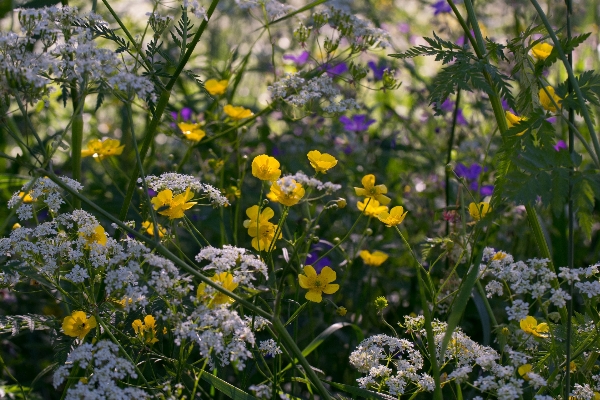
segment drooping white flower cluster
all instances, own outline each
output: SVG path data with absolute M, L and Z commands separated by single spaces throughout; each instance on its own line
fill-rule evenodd
M 119 356 L 119 346 L 107 340 L 102 340 L 93 345 L 87 343 L 77 347 L 68 355 L 66 363 L 54 372 L 54 386 L 58 388 L 69 376 L 70 370 L 77 365 L 83 371 L 89 370 L 93 372 L 84 380 L 80 380 L 75 384 L 68 388 L 65 399 L 69 400 L 84 399 L 145 399 L 151 397 L 143 390 L 129 386 L 122 388 L 117 383 L 129 377 L 133 378 L 137 377 L 134 366 L 130 361 Z
M 185 192 L 188 188 L 193 191 L 205 193 L 213 205 L 218 206 L 227 206 L 230 204 L 227 198 L 216 188 L 208 184 L 203 183 L 198 179 L 190 175 L 174 173 L 164 173 L 159 176 L 150 175 L 145 178 L 149 188 L 155 191 L 161 191 L 167 189 L 172 191 L 174 195 Z M 142 183 L 141 178 L 138 178 L 138 183 Z
M 202 249 L 195 259 L 200 263 L 207 260 L 209 264 L 203 267 L 203 271 L 214 271 L 215 275 L 223 272 L 227 272 L 233 275 L 233 282 L 252 288 L 254 287 L 252 281 L 256 279 L 256 275 L 260 272 L 267 280 L 267 267 L 265 263 L 256 256 L 245 249 L 229 245 L 225 245 L 222 249 L 218 249 L 211 246 Z M 212 288 L 206 287 L 207 293 Z
M 298 107 L 304 107 L 310 102 L 314 101 L 318 102 L 323 111 L 330 113 L 339 113 L 354 109 L 360 108 L 354 99 L 343 99 L 338 87 L 334 83 L 332 78 L 325 74 L 306 80 L 297 73 L 293 74 L 289 74 L 285 77 L 273 83 L 273 85 L 268 87 L 273 99 L 280 99 L 291 105 Z
M 129 98 L 134 95 L 156 101 L 153 84 L 149 79 L 129 72 L 120 55 L 108 48 L 100 48 L 96 45 L 94 28 L 107 29 L 107 23 L 94 13 L 80 16 L 76 7 L 52 7 L 37 9 L 18 9 L 21 35 L 14 32 L 0 32 L 0 70 L 5 71 L 0 78 L 0 95 L 14 95 L 10 88 L 15 88 L 26 102 L 32 103 L 48 95 L 52 83 L 76 82 L 81 91 L 85 86 L 91 84 L 107 87 L 119 92 L 127 92 L 126 97 Z M 40 41 L 40 46 L 31 46 Z
M 333 182 L 322 182 L 316 178 L 310 177 L 305 174 L 301 171 L 299 171 L 294 174 L 285 176 L 297 181 L 299 183 L 306 187 L 310 187 L 319 191 L 324 191 L 329 194 L 339 190 L 342 188 L 342 185 L 331 183 Z
M 341 38 L 345 38 L 352 45 L 354 53 L 366 50 L 369 48 L 380 48 L 384 49 L 390 46 L 390 36 L 388 32 L 382 29 L 373 27 L 366 21 L 359 18 L 350 12 L 332 7 L 328 10 L 330 14 L 328 20 L 330 26 L 338 31 Z
M 204 7 L 200 5 L 199 1 L 197 0 L 183 0 L 183 5 L 184 9 L 189 7 L 193 14 L 194 14 L 196 18 L 208 21 L 208 18 L 207 13 Z

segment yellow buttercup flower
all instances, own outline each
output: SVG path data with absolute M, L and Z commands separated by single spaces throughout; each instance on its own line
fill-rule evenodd
M 551 53 L 553 49 L 553 46 L 549 44 L 545 43 L 538 43 L 531 49 L 533 56 L 539 60 L 545 60 Z
M 198 123 L 191 124 L 193 123 L 180 122 L 177 125 L 182 132 L 185 138 L 189 140 L 194 142 L 198 142 L 202 140 L 206 136 L 206 132 L 200 128 L 202 126 Z
M 22 227 L 19 223 L 15 223 L 12 227 L 12 230 L 14 230 L 18 229 Z
M 254 158 L 252 162 L 252 175 L 257 178 L 264 181 L 274 181 L 278 179 L 281 175 L 280 164 L 275 158 L 265 155 L 259 155 Z
M 103 159 L 110 156 L 117 155 L 121 155 L 125 146 L 124 145 L 120 145 L 120 141 L 116 139 L 110 139 L 110 138 L 103 141 L 96 139 L 89 141 L 87 149 L 82 150 L 81 156 L 84 157 L 93 156 L 98 162 Z
M 546 92 L 542 87 L 539 92 L 539 97 L 540 103 L 545 110 L 552 112 L 556 112 L 557 110 L 551 99 L 552 98 L 556 104 L 560 107 L 561 106 L 562 98 L 555 94 L 555 89 L 551 86 L 546 86 L 545 90 L 546 89 L 548 93 L 547 95 Z
M 507 254 L 501 251 L 500 251 L 496 253 L 495 254 L 492 258 L 493 261 L 500 261 L 507 257 Z
M 252 111 L 241 106 L 234 106 L 228 104 L 228 105 L 224 106 L 224 111 L 228 116 L 234 120 L 239 120 L 250 117 L 250 116 L 254 115 Z
M 226 271 L 215 275 L 211 279 L 213 282 L 218 283 L 224 288 L 232 292 L 237 288 L 239 284 L 233 281 L 234 277 L 231 273 Z M 234 302 L 234 299 L 220 292 L 216 292 L 213 296 L 209 303 L 210 307 L 211 306 L 226 304 L 230 304 Z M 204 295 L 206 287 L 206 283 L 202 283 L 198 286 L 197 293 L 197 297 L 201 299 Z
M 365 202 L 357 201 L 357 208 L 361 211 L 366 215 L 372 217 L 376 217 L 383 212 L 388 211 L 388 206 L 382 206 L 378 200 L 366 198 Z
M 391 200 L 390 198 L 384 195 L 387 191 L 387 187 L 383 184 L 375 185 L 375 176 L 372 174 L 368 174 L 363 177 L 361 183 L 362 181 L 363 188 L 359 188 L 355 187 L 355 191 L 357 196 L 361 196 L 370 198 L 374 199 L 378 201 L 383 205 L 387 205 Z
M 187 210 L 194 206 L 197 202 L 188 202 L 194 197 L 194 193 L 188 187 L 185 192 L 174 196 L 172 191 L 170 189 L 166 189 L 158 193 L 151 201 L 155 210 L 158 210 L 167 207 L 169 207 L 157 212 L 160 214 L 168 217 L 171 219 L 183 218 L 185 209 Z
M 529 372 L 533 371 L 532 370 L 532 365 L 530 364 L 525 364 L 518 367 L 518 373 L 523 379 L 527 381 L 531 379 L 528 376 Z
M 388 227 L 396 226 L 403 222 L 408 211 L 405 212 L 402 206 L 397 206 L 392 208 L 389 212 L 383 212 L 378 215 L 378 219 L 382 222 Z
M 248 229 L 248 234 L 253 238 L 251 243 L 254 249 L 258 251 L 268 251 L 272 250 L 271 247 L 276 248 L 273 244 L 275 240 L 275 232 L 277 226 L 269 221 L 274 215 L 273 210 L 269 207 L 265 207 L 259 215 L 259 207 L 256 205 L 246 209 L 246 214 L 250 219 L 243 221 L 243 226 Z M 282 237 L 281 231 L 277 239 Z
M 509 128 L 511 128 L 516 125 L 528 119 L 525 117 L 520 117 L 516 115 L 509 111 L 505 112 L 507 123 Z M 517 136 L 521 136 L 522 135 L 527 131 L 525 130 L 517 134 Z
M 143 340 L 145 344 L 153 344 L 159 341 L 156 337 L 157 333 L 156 326 L 156 321 L 152 315 L 147 315 L 144 319 L 144 324 L 139 318 L 132 322 L 132 326 L 136 334 Z
M 62 327 L 65 334 L 72 337 L 78 337 L 81 341 L 89 333 L 91 329 L 95 328 L 98 325 L 94 316 L 92 316 L 88 319 L 85 312 L 81 311 L 74 311 L 71 315 L 64 318 L 63 320 Z
M 367 250 L 362 250 L 359 254 L 365 264 L 371 266 L 375 267 L 379 267 L 381 264 L 387 260 L 389 256 L 385 253 L 380 251 L 375 251 L 372 253 Z
M 329 294 L 333 294 L 339 290 L 339 285 L 330 283 L 336 280 L 336 272 L 332 270 L 329 266 L 324 267 L 318 275 L 313 266 L 308 265 L 304 267 L 304 275 L 300 274 L 298 275 L 300 287 L 308 290 L 305 296 L 306 299 L 310 301 L 320 303 L 322 300 L 322 293 Z
M 84 237 L 87 243 L 86 246 L 88 246 L 94 243 L 97 243 L 103 246 L 105 246 L 107 242 L 107 238 L 103 227 L 99 225 L 98 225 L 94 228 L 94 232 L 90 234 L 86 235 L 80 232 L 80 236 Z
M 216 79 L 208 79 L 204 84 L 205 89 L 212 95 L 214 96 L 219 95 L 221 95 L 225 93 L 228 86 L 228 80 L 221 80 L 217 81 Z
M 481 202 L 477 204 L 473 202 L 469 204 L 469 213 L 474 220 L 478 221 L 483 218 L 490 212 L 492 211 L 492 209 L 489 203 L 485 202 Z
M 548 337 L 549 327 L 547 323 L 542 323 L 538 324 L 536 319 L 532 316 L 528 316 L 524 319 L 520 320 L 520 328 L 526 333 L 528 333 L 538 337 L 544 338 Z
M 35 201 L 31 195 L 31 192 L 27 193 L 21 191 L 18 196 L 22 199 L 23 203 L 31 203 Z
M 300 183 L 290 178 L 281 178 L 271 186 L 270 191 L 267 195 L 269 199 L 275 202 L 278 202 L 286 206 L 293 206 L 299 202 L 305 194 L 305 190 Z
M 153 236 L 154 236 L 154 224 L 150 221 L 144 221 L 142 224 L 142 228 L 148 235 Z M 157 224 L 158 226 L 158 237 L 160 238 L 164 237 L 167 232 L 166 229 L 159 224 Z
M 325 173 L 336 165 L 338 161 L 336 158 L 329 154 L 325 153 L 321 153 L 317 150 L 312 150 L 307 154 L 310 164 L 317 172 L 321 173 Z

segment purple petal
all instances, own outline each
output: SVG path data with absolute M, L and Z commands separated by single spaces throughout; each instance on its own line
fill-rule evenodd
M 331 67 L 329 67 L 326 63 L 325 68 L 325 69 L 327 73 L 330 77 L 332 77 L 336 75 L 340 75 L 348 70 L 346 63 L 341 63 Z
M 483 196 L 490 196 L 493 194 L 494 186 L 492 185 L 483 185 L 480 190 L 480 194 Z
M 434 10 L 434 15 L 437 15 L 443 13 L 448 13 L 452 12 L 452 8 L 450 6 L 446 1 L 447 0 L 439 0 L 431 6 Z
M 445 112 L 448 112 L 453 111 L 454 106 L 454 102 L 448 98 L 440 105 L 440 109 Z
M 193 112 L 191 108 L 185 107 L 181 110 L 181 112 L 180 113 L 183 121 L 189 121 L 191 118 Z
M 300 55 L 296 56 L 291 54 L 287 54 L 282 57 L 284 58 L 282 59 L 291 61 L 300 66 L 304 64 L 308 61 L 310 53 L 307 51 L 303 51 Z
M 563 140 L 559 140 L 554 147 L 555 151 L 560 151 L 562 149 L 567 149 L 567 145 L 566 144 Z
M 464 164 L 460 163 L 458 163 L 455 168 L 454 170 L 457 176 L 462 178 L 466 176 L 469 170 Z
M 379 66 L 373 61 L 369 61 L 368 64 L 369 68 L 373 71 L 374 77 L 377 80 L 381 80 L 383 77 L 384 72 L 386 68 L 385 66 Z
M 459 108 L 457 112 L 457 124 L 460 125 L 468 125 L 468 123 L 466 119 L 465 119 L 461 109 Z

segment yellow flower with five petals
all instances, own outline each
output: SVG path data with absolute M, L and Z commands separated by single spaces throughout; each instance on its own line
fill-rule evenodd
M 383 212 L 388 211 L 388 207 L 381 205 L 378 200 L 372 199 L 367 198 L 364 202 L 357 201 L 357 208 L 361 211 L 366 215 L 372 217 L 376 217 Z
M 65 334 L 72 337 L 78 337 L 81 341 L 89 333 L 91 329 L 95 328 L 98 325 L 94 316 L 92 316 L 88 319 L 85 312 L 81 311 L 73 311 L 71 315 L 64 318 L 63 320 L 62 327 Z
M 206 136 L 206 132 L 200 128 L 202 126 L 198 123 L 193 123 L 181 122 L 177 124 L 177 125 L 182 132 L 185 138 L 189 140 L 194 142 L 198 142 L 202 140 Z
M 387 187 L 383 184 L 375 185 L 376 177 L 372 174 L 368 174 L 363 177 L 361 181 L 364 188 L 355 187 L 355 192 L 357 196 L 361 196 L 374 199 L 378 201 L 383 205 L 387 205 L 391 200 L 390 198 L 384 195 L 387 191 Z
M 121 155 L 125 146 L 124 145 L 120 145 L 120 141 L 116 139 L 112 139 L 108 138 L 107 140 L 101 141 L 97 139 L 91 140 L 88 144 L 86 149 L 83 149 L 81 153 L 82 157 L 86 157 L 91 156 L 98 162 L 109 156 L 117 155 Z
M 547 323 L 542 323 L 538 324 L 536 319 L 532 316 L 528 316 L 524 319 L 520 320 L 520 328 L 526 333 L 531 334 L 537 337 L 544 338 L 548 338 L 549 327 Z
M 325 173 L 336 165 L 338 161 L 335 157 L 327 153 L 321 153 L 317 150 L 311 150 L 307 155 L 311 166 L 319 173 Z
M 270 192 L 266 195 L 269 199 L 275 202 L 278 202 L 288 207 L 297 204 L 305 194 L 305 190 L 300 183 L 288 177 L 284 177 L 271 185 Z
M 228 86 L 228 80 L 224 80 L 208 79 L 204 84 L 205 89 L 213 96 L 220 95 L 224 94 Z
M 256 205 L 246 209 L 246 214 L 250 219 L 243 221 L 243 226 L 248 229 L 248 233 L 252 238 L 252 247 L 258 251 L 269 251 L 275 248 L 274 244 L 275 238 L 276 225 L 268 221 L 274 216 L 273 210 L 269 207 L 265 207 L 259 214 L 259 207 Z M 281 238 L 282 234 L 280 233 L 277 239 Z
M 536 59 L 544 61 L 551 53 L 553 49 L 553 46 L 549 44 L 545 43 L 539 43 L 535 45 L 534 45 L 532 49 L 531 48 L 532 53 Z
M 404 211 L 403 206 L 397 206 L 392 208 L 389 212 L 383 212 L 378 215 L 378 219 L 382 222 L 388 227 L 396 226 L 403 222 L 408 211 Z
M 274 181 L 278 179 L 281 175 L 280 164 L 275 158 L 263 154 L 255 157 L 252 162 L 252 175 L 257 178 L 264 181 Z
M 232 292 L 240 285 L 236 282 L 234 282 L 234 277 L 230 272 L 225 271 L 214 275 L 211 279 L 212 281 L 219 284 L 224 288 Z M 228 296 L 223 293 L 217 291 L 209 301 L 209 306 L 216 306 L 224 304 L 230 304 L 234 302 L 234 299 Z M 205 292 L 207 284 L 202 283 L 198 286 L 197 293 L 197 297 L 200 298 L 204 297 Z
M 228 104 L 224 106 L 224 111 L 228 116 L 234 120 L 239 120 L 250 117 L 250 116 L 254 115 L 252 111 L 241 106 L 233 106 Z
M 185 192 L 177 195 L 173 197 L 173 192 L 169 189 L 161 190 L 151 201 L 155 210 L 161 210 L 157 213 L 168 217 L 171 219 L 183 218 L 185 209 L 187 210 L 194 206 L 197 202 L 188 202 L 194 197 L 194 193 L 188 187 Z
M 322 293 L 329 294 L 333 294 L 339 290 L 339 285 L 330 283 L 336 280 L 336 272 L 332 270 L 329 266 L 324 267 L 318 275 L 313 266 L 308 265 L 304 267 L 304 275 L 299 273 L 298 277 L 300 286 L 305 289 L 309 289 L 304 298 L 310 301 L 320 303 L 322 300 Z

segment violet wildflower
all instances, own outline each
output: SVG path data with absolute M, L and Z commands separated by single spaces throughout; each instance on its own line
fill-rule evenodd
M 369 61 L 367 65 L 373 72 L 373 73 L 375 80 L 382 80 L 386 66 L 384 65 L 379 65 L 377 64 L 373 61 Z
M 452 8 L 450 6 L 446 1 L 447 0 L 439 0 L 431 6 L 434 10 L 434 16 L 439 14 L 452 12 Z
M 400 23 L 398 26 L 399 31 L 404 34 L 408 34 L 410 31 L 410 25 L 407 23 Z
M 343 73 L 348 71 L 348 67 L 347 67 L 346 63 L 343 62 L 333 66 L 331 66 L 328 64 L 323 64 L 322 69 L 326 71 L 327 75 L 330 77 L 332 77 L 343 74 Z
M 464 178 L 468 181 L 473 181 L 477 180 L 482 171 L 482 167 L 479 164 L 475 163 L 468 167 L 462 163 L 458 163 L 455 168 L 455 171 L 458 177 Z
M 376 122 L 374 119 L 367 119 L 367 115 L 363 114 L 354 115 L 351 119 L 345 116 L 340 116 L 339 120 L 344 126 L 344 130 L 355 132 L 359 132 L 367 130 L 369 126 Z
M 300 55 L 296 56 L 292 54 L 285 54 L 283 57 L 284 60 L 292 61 L 294 63 L 299 66 L 303 65 L 308 61 L 310 53 L 307 51 L 303 51 Z
M 485 197 L 486 196 L 490 196 L 493 194 L 494 186 L 492 185 L 482 185 L 482 186 L 480 189 L 480 194 Z
M 445 112 L 449 112 L 453 111 L 455 103 L 449 98 L 448 98 L 439 106 L 440 110 L 441 110 Z
M 308 253 L 305 261 L 305 265 L 312 265 L 318 275 L 324 267 L 331 265 L 331 259 L 327 257 L 323 257 L 322 259 L 318 260 L 322 253 L 323 253 L 330 249 L 332 246 L 326 243 L 319 242 L 318 244 L 312 246 L 310 253 Z
M 563 140 L 559 140 L 556 144 L 556 145 L 553 146 L 556 152 L 560 151 L 562 149 L 567 149 L 567 145 L 566 144 Z
M 462 112 L 462 109 L 459 108 L 457 111 L 457 116 L 456 121 L 458 125 L 468 125 L 468 123 L 464 116 Z

